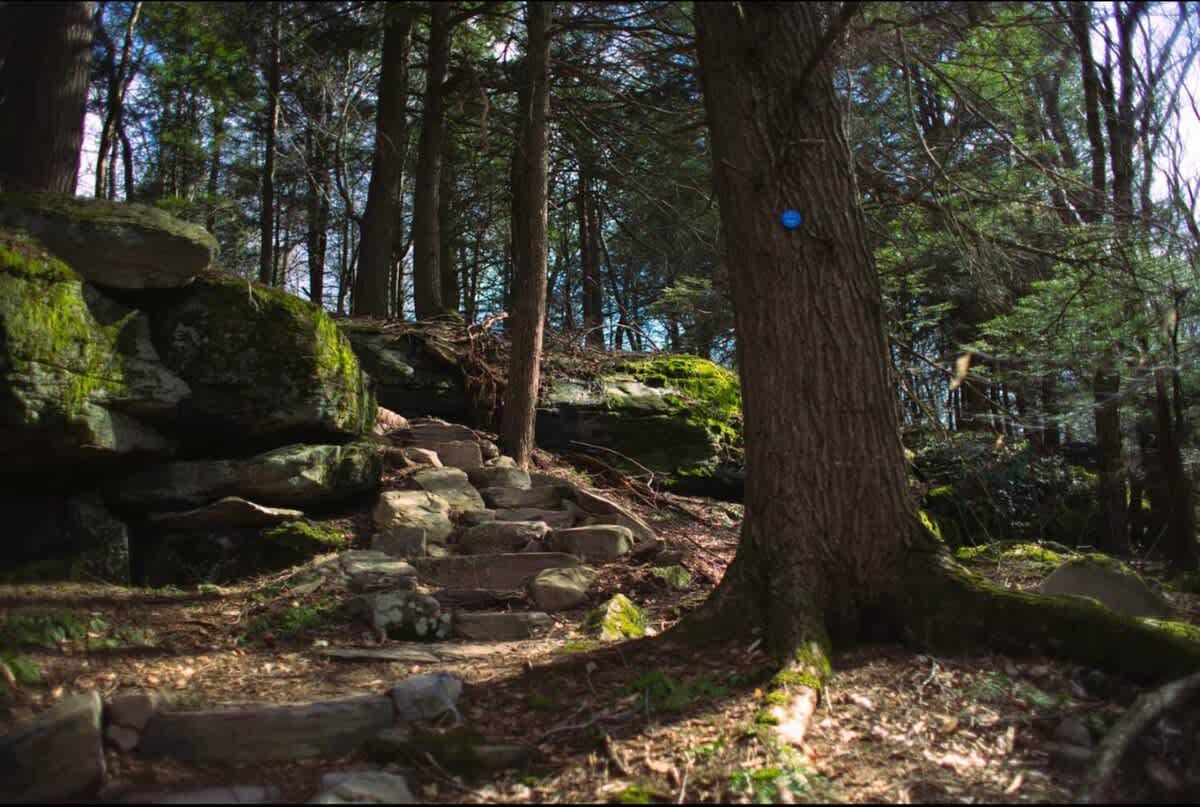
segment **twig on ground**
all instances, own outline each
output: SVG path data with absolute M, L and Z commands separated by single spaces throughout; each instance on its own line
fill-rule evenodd
M 554 734 L 564 731 L 568 731 L 584 729 L 603 721 L 624 719 L 634 714 L 634 712 L 629 710 L 622 710 L 622 711 L 603 713 L 583 723 L 562 725 L 553 727 L 542 734 L 542 740 Z
M 1123 758 L 1133 743 L 1165 714 L 1180 707 L 1200 694 L 1200 673 L 1195 673 L 1140 696 L 1121 719 L 1109 730 L 1100 746 L 1097 759 L 1085 791 L 1084 803 L 1099 803 L 1111 800 L 1108 790 Z
M 615 743 L 606 731 L 603 743 L 606 756 L 620 775 L 627 777 L 631 775 L 628 767 L 620 755 Z
M 433 769 L 433 775 L 438 779 L 450 785 L 461 792 L 474 796 L 481 801 L 488 802 L 494 802 L 495 800 L 484 795 L 481 791 L 473 789 L 461 783 L 457 780 L 442 766 L 437 761 L 430 752 L 425 752 L 423 755 Z

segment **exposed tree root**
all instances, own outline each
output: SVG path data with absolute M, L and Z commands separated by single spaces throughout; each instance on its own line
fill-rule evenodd
M 1178 709 L 1200 695 L 1200 672 L 1167 684 L 1159 689 L 1141 695 L 1119 722 L 1109 730 L 1100 747 L 1097 760 L 1086 789 L 1084 801 L 1088 803 L 1106 802 L 1112 798 L 1109 789 L 1123 758 L 1134 742 L 1168 712 Z
M 910 643 L 947 652 L 968 652 L 988 649 L 1018 655 L 1039 653 L 1084 664 L 1142 684 L 1156 684 L 1200 671 L 1200 629 L 1185 623 L 1124 616 L 1083 597 L 1054 597 L 1006 590 L 961 567 L 942 550 L 934 552 L 910 551 L 907 564 L 902 607 L 902 633 Z

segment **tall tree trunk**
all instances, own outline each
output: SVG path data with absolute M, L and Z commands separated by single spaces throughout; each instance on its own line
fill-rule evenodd
M 1178 573 L 1196 570 L 1200 559 L 1197 545 L 1191 483 L 1184 470 L 1181 453 L 1181 436 L 1177 428 L 1179 418 L 1173 417 L 1169 385 L 1167 369 L 1159 368 L 1154 371 L 1155 382 L 1156 422 L 1158 441 L 1158 454 L 1168 493 L 1167 504 L 1168 508 L 1167 519 L 1168 531 L 1166 552 L 1172 571 Z
M 443 308 L 448 312 L 457 312 L 459 307 L 458 271 L 453 255 L 454 242 L 453 177 L 454 168 L 453 157 L 453 145 L 447 131 L 443 131 L 442 160 L 442 169 L 440 173 L 438 209 L 440 296 Z
M 310 164 L 306 178 L 308 198 L 306 248 L 309 273 L 309 299 L 318 305 L 322 305 L 323 300 L 325 265 L 328 242 L 329 206 L 329 174 L 325 159 L 326 151 L 319 132 L 314 132 L 311 124 L 306 134 L 306 142 Z
M 15 32 L 0 69 L 0 191 L 24 190 L 74 194 L 83 134 L 93 24 L 91 2 L 46 2 L 42 3 L 6 3 L 0 6 L 0 27 Z
M 262 177 L 260 234 L 261 245 L 259 275 L 259 281 L 270 286 L 274 279 L 275 258 L 273 248 L 275 236 L 274 181 L 275 146 L 279 109 L 280 77 L 280 53 L 281 13 L 280 8 L 277 4 L 271 11 L 271 24 L 268 62 L 266 66 L 268 91 L 266 118 L 265 153 Z
M 123 114 L 118 119 L 116 127 L 119 140 L 121 144 L 122 166 L 123 170 L 125 202 L 135 201 L 134 168 L 133 150 L 125 128 Z
M 366 207 L 362 220 L 359 269 L 356 278 L 353 299 L 353 314 L 360 316 L 386 317 L 389 312 L 389 281 L 392 273 L 394 247 L 402 222 L 399 208 L 403 182 L 403 156 L 408 136 L 406 114 L 410 39 L 415 13 L 408 3 L 389 3 L 387 12 L 389 21 L 384 35 L 383 60 L 378 91 L 379 104 L 377 115 L 371 179 Z M 399 305 L 397 315 L 403 310 Z
M 696 5 L 696 25 L 704 99 L 710 125 L 714 169 L 736 317 L 738 362 L 745 411 L 746 515 L 737 554 L 713 598 L 696 619 L 716 618 L 766 626 L 767 647 L 785 659 L 807 644 L 856 639 L 872 627 L 895 623 L 886 606 L 899 591 L 906 552 L 924 535 L 907 491 L 896 409 L 890 385 L 880 288 L 866 239 L 848 143 L 833 82 L 834 61 L 827 54 L 832 4 L 701 4 Z M 803 211 L 803 228 L 789 231 L 779 224 L 780 212 L 789 207 Z
M 549 39 L 548 34 L 552 3 L 530 2 L 525 5 L 528 40 L 523 79 L 519 86 L 518 116 L 521 126 L 512 166 L 513 192 L 512 223 L 514 254 L 514 284 L 509 372 L 499 436 L 503 449 L 523 468 L 528 468 L 534 443 L 534 426 L 544 328 L 547 275 L 548 168 L 546 123 L 549 103 L 548 86 Z
M 598 265 L 599 257 L 597 214 L 592 188 L 590 160 L 580 148 L 579 155 L 578 196 L 579 233 L 582 276 L 582 324 L 586 332 L 586 342 L 595 348 L 603 349 L 605 345 L 603 330 L 602 307 L 602 291 Z
M 209 171 L 206 188 L 208 199 L 208 210 L 206 214 L 206 227 L 210 232 L 214 231 L 217 222 L 216 213 L 216 200 L 219 190 L 219 186 L 222 148 L 226 130 L 224 109 L 214 109 L 212 125 L 212 139 L 210 149 Z
M 419 143 L 413 218 L 414 236 L 414 292 L 415 314 L 418 320 L 436 317 L 442 313 L 440 261 L 441 243 L 438 216 L 444 118 L 444 82 L 450 53 L 449 3 L 435 2 L 430 5 L 431 21 L 422 125 Z

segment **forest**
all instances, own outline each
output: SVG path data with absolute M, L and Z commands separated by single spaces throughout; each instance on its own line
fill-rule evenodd
M 1200 4 L 1192 2 L 467 2 L 96 2 L 0 2 L 0 506 L 10 527 L 0 567 L 0 801 L 515 802 L 703 803 L 1193 801 L 1200 797 L 1200 364 Z

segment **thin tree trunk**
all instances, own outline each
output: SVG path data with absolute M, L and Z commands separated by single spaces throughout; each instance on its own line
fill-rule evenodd
M 1168 531 L 1166 551 L 1172 572 L 1196 571 L 1200 558 L 1197 546 L 1191 484 L 1183 468 L 1181 452 L 1181 437 L 1176 428 L 1176 419 L 1173 415 L 1168 380 L 1168 370 L 1159 367 L 1155 372 L 1156 423 L 1158 439 L 1158 456 L 1168 492 Z
M 383 45 L 383 60 L 378 91 L 379 105 L 376 121 L 375 142 L 367 205 L 363 216 L 359 267 L 356 277 L 353 299 L 353 313 L 358 316 L 386 317 L 389 312 L 389 301 L 395 296 L 397 315 L 403 311 L 399 293 L 391 296 L 389 287 L 394 265 L 394 249 L 402 223 L 400 208 L 403 183 L 403 156 L 408 137 L 406 112 L 410 39 L 415 13 L 408 3 L 388 3 L 388 22 Z
M 96 181 L 94 194 L 96 198 L 113 198 L 111 184 L 111 170 L 106 164 L 106 156 L 115 138 L 116 123 L 121 118 L 125 96 L 132 74 L 130 62 L 135 30 L 142 6 L 140 0 L 134 4 L 127 24 L 119 62 L 114 61 L 111 50 L 111 41 L 106 66 L 111 72 L 107 90 L 106 113 L 101 130 L 96 171 Z
M 328 242 L 329 204 L 329 175 L 325 160 L 325 148 L 321 142 L 319 133 L 315 133 L 310 125 L 306 135 L 310 164 L 306 178 L 308 199 L 306 248 L 309 272 L 309 299 L 320 306 L 323 300 L 325 265 Z
M 580 250 L 582 274 L 582 324 L 586 332 L 586 343 L 601 350 L 605 347 L 602 314 L 602 294 L 598 267 L 597 214 L 591 188 L 590 162 L 581 149 L 579 160 L 578 199 Z
M 1109 553 L 1124 554 L 1128 551 L 1126 520 L 1127 515 L 1122 457 L 1119 402 L 1120 376 L 1112 366 L 1111 361 L 1105 359 L 1095 373 L 1093 383 L 1095 426 L 1099 469 L 1098 478 L 1098 496 L 1102 519 L 1102 550 Z
M 442 169 L 440 173 L 438 207 L 440 292 L 442 306 L 446 312 L 457 312 L 459 307 L 458 269 L 453 258 L 454 239 L 453 202 L 453 145 L 447 130 L 443 132 L 442 157 Z
M 209 170 L 206 191 L 208 198 L 208 210 L 206 214 L 206 227 L 211 233 L 216 225 L 216 199 L 219 189 L 221 158 L 221 152 L 225 134 L 225 119 L 223 110 L 214 110 L 212 126 L 213 132 L 210 150 Z
M 45 2 L 41 3 L 7 3 L 0 7 L 0 27 L 20 32 L 10 44 L 0 69 L 0 191 L 37 191 L 74 194 L 83 134 L 93 24 L 91 2 Z
M 450 49 L 449 3 L 434 2 L 430 6 L 431 19 L 423 116 L 419 143 L 413 220 L 414 236 L 414 292 L 415 314 L 418 320 L 436 317 L 442 313 L 440 260 L 441 242 L 438 217 L 444 119 L 444 84 Z
M 275 236 L 274 181 L 275 145 L 278 120 L 280 81 L 280 8 L 277 4 L 272 11 L 268 64 L 266 66 L 268 89 L 268 101 L 265 124 L 266 128 L 264 165 L 262 177 L 260 237 L 261 247 L 259 273 L 259 281 L 270 286 L 274 282 L 275 257 L 273 248 Z
M 123 170 L 125 202 L 134 201 L 135 195 L 133 150 L 124 125 L 123 115 L 117 120 L 117 133 L 121 144 L 122 166 Z
M 548 78 L 549 43 L 548 32 L 552 3 L 530 2 L 525 5 L 528 40 L 523 79 L 519 88 L 518 117 L 521 129 L 514 155 L 512 175 L 513 183 L 514 306 L 512 310 L 510 364 L 499 437 L 503 448 L 523 468 L 528 468 L 534 443 L 534 426 L 544 328 L 547 274 L 547 222 L 548 216 L 546 123 L 549 103 Z

